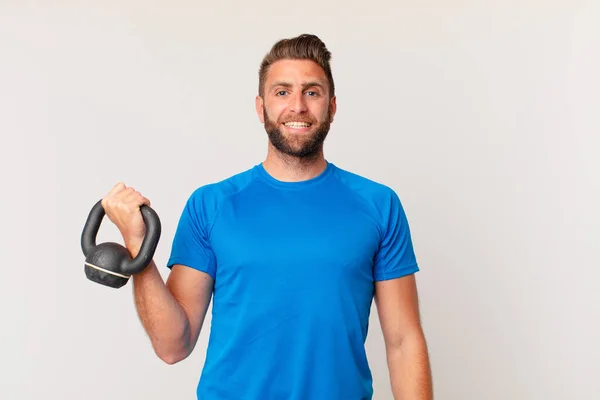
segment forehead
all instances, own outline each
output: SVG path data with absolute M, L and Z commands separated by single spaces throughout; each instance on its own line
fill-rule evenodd
M 324 71 L 316 62 L 309 60 L 295 60 L 285 59 L 274 62 L 269 69 L 266 78 L 267 86 L 270 82 L 277 81 L 287 81 L 291 83 L 301 83 L 304 81 L 319 81 L 325 83 L 328 81 Z

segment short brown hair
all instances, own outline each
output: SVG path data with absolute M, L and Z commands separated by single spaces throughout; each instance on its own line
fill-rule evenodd
M 324 71 L 329 82 L 330 95 L 332 98 L 335 94 L 335 87 L 330 65 L 331 53 L 318 36 L 310 34 L 302 34 L 297 37 L 282 39 L 275 43 L 271 49 L 262 60 L 259 71 L 259 95 L 264 97 L 264 86 L 269 68 L 276 61 L 285 59 L 310 60 L 318 64 Z

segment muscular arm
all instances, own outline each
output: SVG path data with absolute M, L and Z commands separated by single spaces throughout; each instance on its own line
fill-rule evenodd
M 213 280 L 208 274 L 180 265 L 174 265 L 166 284 L 163 280 L 154 262 L 153 260 L 143 271 L 133 276 L 133 288 L 135 304 L 143 326 L 147 333 L 157 356 L 168 364 L 173 364 L 184 359 L 190 355 L 197 341 L 213 291 Z M 123 182 L 118 182 L 101 201 L 106 214 L 122 234 L 126 247 L 132 257 L 136 257 L 139 252 L 145 236 L 145 227 L 140 209 L 141 205 L 150 206 L 150 200 L 131 187 L 127 187 Z
M 419 316 L 417 289 L 414 274 L 400 278 L 377 282 L 375 288 L 375 300 L 385 342 L 387 361 L 394 400 L 433 400 L 432 380 L 427 347 Z
M 212 295 L 213 281 L 209 274 L 179 265 L 174 266 L 165 284 L 153 260 L 148 267 L 140 273 L 133 276 L 134 297 L 137 310 L 143 326 L 149 336 L 155 352 L 160 359 L 169 364 L 173 364 L 182 360 L 190 355 L 198 339 Z M 134 257 L 139 250 L 139 244 L 128 244 L 128 248 Z

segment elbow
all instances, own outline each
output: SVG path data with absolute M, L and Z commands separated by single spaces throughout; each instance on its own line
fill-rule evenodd
M 178 362 L 182 360 L 182 358 L 177 356 L 177 354 L 173 353 L 164 353 L 155 352 L 159 359 L 165 363 L 169 365 L 173 365 L 178 363 Z
M 187 323 L 183 332 L 179 335 L 166 338 L 162 338 L 162 340 L 156 339 L 153 340 L 153 347 L 156 355 L 164 362 L 169 365 L 174 365 L 187 358 L 191 353 L 194 347 L 189 330 L 189 326 Z
M 157 352 L 157 356 L 164 362 L 169 365 L 174 365 L 187 358 L 187 354 L 176 353 L 158 354 Z
M 168 355 L 164 356 L 159 356 L 160 359 L 164 362 L 169 365 L 173 365 L 176 364 L 186 358 L 184 357 L 180 357 L 173 355 Z
M 386 348 L 392 351 L 398 351 L 404 348 L 408 347 L 412 347 L 426 345 L 425 337 L 422 330 L 415 330 L 401 335 L 394 335 L 386 338 L 385 342 Z
M 189 355 L 191 353 L 182 348 L 178 350 L 159 351 L 158 349 L 155 349 L 155 353 L 158 357 L 161 360 L 165 363 L 169 365 L 173 365 L 185 360 Z

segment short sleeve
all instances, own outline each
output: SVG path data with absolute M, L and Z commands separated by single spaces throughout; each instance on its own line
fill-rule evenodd
M 187 201 L 180 217 L 173 241 L 170 257 L 167 264 L 168 269 L 178 263 L 209 274 L 214 280 L 216 275 L 216 261 L 210 244 L 209 235 L 213 213 L 206 211 L 209 209 L 206 205 L 201 191 L 196 191 Z
M 396 193 L 390 189 L 390 193 L 385 203 L 381 208 L 383 220 L 382 223 L 382 238 L 375 258 L 374 267 L 374 281 L 386 280 L 400 277 L 417 272 L 419 269 L 414 250 L 408 221 L 401 203 Z

